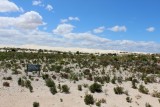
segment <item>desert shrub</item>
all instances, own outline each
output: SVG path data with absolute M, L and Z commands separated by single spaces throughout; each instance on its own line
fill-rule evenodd
M 104 82 L 102 78 L 103 77 L 96 76 L 98 77 L 94 77 L 94 82 L 98 82 L 102 84 L 104 84 Z
M 86 69 L 83 71 L 84 75 L 89 75 L 90 73 L 90 69 Z
M 62 92 L 67 93 L 69 93 L 69 87 L 66 85 L 62 85 Z
M 58 88 L 61 92 L 61 84 L 58 84 Z
M 144 79 L 145 84 L 150 83 L 156 82 L 156 80 L 154 76 L 149 76 Z
M 33 107 L 39 107 L 39 105 L 40 107 L 39 102 L 33 102 Z
M 155 90 L 152 94 L 153 98 L 154 97 L 160 98 L 160 92 L 156 91 Z
M 88 84 L 83 84 L 84 88 L 87 88 L 88 86 Z
M 148 94 L 149 90 L 144 86 L 142 84 L 139 86 L 139 90 L 138 88 L 139 92 L 140 92 L 144 94 Z
M 118 86 L 114 88 L 114 90 L 115 94 L 119 94 L 119 95 L 124 93 L 123 89 L 124 91 L 123 87 Z
M 96 104 L 96 106 L 100 107 L 101 105 L 101 101 L 97 101 Z
M 89 88 L 92 93 L 97 92 L 102 92 L 102 86 L 101 85 L 97 83 L 93 83 Z
M 33 88 L 32 85 L 29 85 L 29 88 L 30 92 L 33 92 Z
M 45 82 L 46 82 L 46 87 L 47 85 L 50 89 L 50 91 L 54 96 L 57 92 L 56 85 L 52 79 L 48 78 Z
M 82 91 L 82 85 L 78 85 L 78 90 L 81 91 Z
M 31 82 L 28 80 L 26 80 L 25 83 L 26 88 L 29 88 L 31 86 Z
M 8 77 L 3 77 L 4 80 L 12 80 L 12 77 L 10 76 Z
M 115 85 L 116 79 L 116 77 L 114 76 L 111 81 L 113 85 L 114 83 Z
M 103 98 L 99 101 L 101 101 L 101 103 L 106 103 L 106 99 Z
M 20 77 L 18 80 L 18 85 L 21 85 L 22 83 L 22 79 Z
M 47 74 L 42 74 L 42 78 L 45 80 L 49 78 L 49 75 Z
M 123 79 L 122 77 L 118 77 L 117 80 L 117 82 L 121 84 Z
M 146 102 L 145 107 L 153 107 L 148 103 L 147 104 Z
M 50 87 L 50 91 L 54 96 L 57 92 L 56 87 Z
M 132 77 L 129 77 L 124 80 L 126 81 L 132 81 Z
M 129 103 L 133 102 L 132 101 L 132 98 L 128 97 L 126 97 L 126 101 Z
M 93 105 L 94 103 L 94 99 L 92 95 L 88 94 L 86 95 L 85 96 L 84 101 L 86 105 L 91 105 L 89 104 Z
M 3 86 L 8 87 L 10 87 L 10 84 L 7 82 L 3 82 Z
M 138 83 L 138 80 L 137 79 L 133 79 L 132 82 L 132 87 L 133 89 L 137 89 L 136 83 Z
M 60 98 L 60 102 L 63 102 L 63 100 L 64 99 Z
M 49 78 L 46 80 L 46 86 L 51 87 L 55 87 L 55 84 L 53 80 Z
M 103 77 L 102 77 L 105 81 L 107 83 L 111 82 L 110 81 L 110 76 L 108 75 Z

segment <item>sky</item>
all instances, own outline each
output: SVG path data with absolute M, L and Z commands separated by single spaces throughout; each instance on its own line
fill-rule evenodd
M 160 53 L 160 5 L 160 0 L 0 0 L 0 45 L 5 46 L 46 46 L 50 47 L 83 48 L 92 49 L 113 50 L 117 50 L 137 52 L 147 52 Z

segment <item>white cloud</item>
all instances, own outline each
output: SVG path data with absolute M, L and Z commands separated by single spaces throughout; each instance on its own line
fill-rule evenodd
M 77 17 L 69 17 L 66 19 L 61 19 L 61 23 L 65 23 L 71 21 L 79 21 L 81 20 Z
M 34 0 L 32 3 L 32 5 L 40 5 L 42 2 L 39 0 Z
M 8 0 L 0 0 L 0 12 L 12 12 L 21 11 L 22 9 L 21 7 L 21 9 L 14 3 Z
M 75 21 L 79 21 L 80 19 L 77 17 L 68 17 L 68 20 L 73 21 L 71 20 Z
M 53 30 L 54 35 L 55 34 L 62 35 L 66 34 L 71 33 L 74 28 L 74 26 L 70 24 L 59 24 L 56 29 Z
M 18 17 L 0 17 L 0 26 L 1 28 L 14 27 L 24 29 L 34 29 L 38 27 L 39 26 L 44 24 L 42 20 L 42 16 L 38 15 L 40 14 L 34 11 L 29 11 L 31 12 L 25 12 L 27 13 L 23 14 Z
M 107 29 L 114 32 L 126 32 L 127 30 L 126 26 L 118 26 L 118 25 Z
M 48 11 L 52 11 L 53 9 L 52 5 L 47 4 L 49 5 L 46 6 L 46 8 Z
M 155 28 L 154 27 L 150 27 L 146 29 L 148 32 L 154 32 L 155 30 Z
M 100 33 L 104 32 L 105 28 L 106 27 L 103 26 L 99 27 L 93 30 L 94 33 Z

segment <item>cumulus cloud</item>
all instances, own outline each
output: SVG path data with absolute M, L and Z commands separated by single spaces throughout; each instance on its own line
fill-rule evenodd
M 39 5 L 42 3 L 40 0 L 39 0 L 34 0 L 32 3 L 32 5 L 36 5 L 34 6 Z
M 0 17 L 0 26 L 1 28 L 14 27 L 24 29 L 34 29 L 41 25 L 45 24 L 44 23 L 42 20 L 42 16 L 40 16 L 40 14 L 34 11 L 29 11 L 31 12 L 27 12 L 23 14 L 18 17 Z
M 77 17 L 69 17 L 66 19 L 61 19 L 61 23 L 65 23 L 71 21 L 79 21 L 81 20 Z
M 117 25 L 115 26 L 107 29 L 114 32 L 126 32 L 127 30 L 126 26 L 119 26 Z
M 22 11 L 23 9 L 18 7 L 16 4 L 8 0 L 0 0 L 0 12 L 11 12 Z
M 150 27 L 146 29 L 148 32 L 154 32 L 155 30 L 155 28 L 154 27 Z
M 59 24 L 56 29 L 53 30 L 54 35 L 55 34 L 62 35 L 66 34 L 71 33 L 74 28 L 74 26 L 70 24 L 64 24 L 66 23 L 62 24 Z
M 52 11 L 53 10 L 53 6 L 48 4 L 46 7 L 46 8 L 48 11 Z
M 105 28 L 106 27 L 103 26 L 99 27 L 93 30 L 94 33 L 100 33 L 104 32 Z

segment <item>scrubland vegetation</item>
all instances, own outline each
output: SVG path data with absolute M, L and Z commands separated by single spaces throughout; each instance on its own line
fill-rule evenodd
M 77 92 L 83 93 L 82 98 L 83 103 L 87 105 L 92 105 L 101 106 L 104 102 L 107 106 L 107 97 L 110 93 L 106 90 L 109 88 L 108 85 L 113 85 L 112 91 L 115 95 L 120 96 L 125 96 L 124 101 L 125 99 L 127 103 L 131 104 L 136 102 L 137 106 L 139 106 L 137 102 L 134 97 L 129 95 L 133 92 L 127 90 L 123 84 L 130 83 L 129 90 L 135 90 L 137 93 L 142 94 L 155 98 L 160 98 L 160 94 L 159 90 L 150 90 L 149 85 L 152 84 L 160 84 L 160 67 L 159 63 L 160 59 L 160 54 L 138 54 L 134 53 L 130 54 L 113 54 L 109 53 L 105 54 L 98 54 L 100 53 L 93 54 L 77 52 L 76 53 L 68 52 L 51 51 L 45 50 L 40 50 L 24 49 L 2 48 L 3 52 L 0 52 L 0 71 L 7 75 L 1 75 L 3 82 L 3 87 L 10 87 L 11 81 L 15 81 L 12 78 L 12 74 L 17 76 L 17 83 L 20 87 L 24 87 L 30 90 L 31 94 L 34 93 L 34 87 L 32 84 L 33 80 L 39 82 L 40 80 L 44 82 L 44 84 L 48 87 L 50 91 L 53 96 L 57 94 L 64 94 L 68 96 L 74 91 L 71 85 L 63 81 L 67 81 L 70 83 L 77 84 L 76 87 Z M 26 68 L 27 64 L 40 64 L 41 66 L 40 77 L 37 77 L 37 73 L 35 72 L 28 74 L 29 76 L 26 75 Z M 94 94 L 104 94 L 106 97 L 100 99 L 95 97 Z M 39 103 L 34 102 L 32 107 L 39 107 Z M 152 107 L 147 101 L 143 106 Z M 62 104 L 64 102 L 63 97 L 61 100 Z M 81 82 L 83 81 L 88 81 L 85 83 Z M 160 100 L 157 99 L 157 102 L 160 102 Z M 8 76 L 9 72 L 11 75 Z

